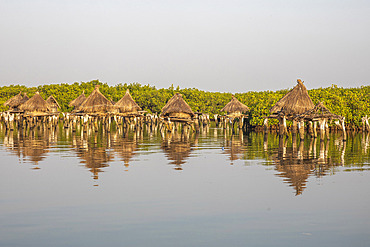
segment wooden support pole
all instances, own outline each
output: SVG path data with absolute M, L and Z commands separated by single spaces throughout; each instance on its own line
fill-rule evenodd
M 292 131 L 291 129 L 292 134 L 296 134 L 297 132 L 297 124 L 298 124 L 297 120 L 293 119 L 292 122 Z
M 316 138 L 317 138 L 317 123 L 315 120 L 313 123 L 313 137 Z
M 298 121 L 298 129 L 301 141 L 302 140 L 304 140 L 305 131 L 304 122 L 302 119 L 299 123 Z
M 320 139 L 323 140 L 325 139 L 325 129 L 326 119 L 324 118 L 319 120 L 320 134 Z
M 265 118 L 263 123 L 264 127 L 264 132 L 267 133 L 268 133 L 268 118 Z
M 347 138 L 345 126 L 345 119 L 344 117 L 341 121 L 341 123 L 343 134 L 343 141 L 346 141 Z

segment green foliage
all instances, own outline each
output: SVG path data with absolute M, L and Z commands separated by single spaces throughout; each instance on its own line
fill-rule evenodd
M 29 87 L 18 85 L 13 85 L 0 87 L 0 111 L 8 110 L 2 103 L 22 91 L 26 93 L 31 98 L 38 90 L 44 99 L 51 95 L 55 97 L 59 103 L 63 112 L 68 112 L 73 109 L 68 106 L 69 102 L 76 98 L 84 91 L 85 95 L 89 95 L 94 89 L 96 85 L 100 85 L 100 91 L 108 98 L 116 102 L 123 97 L 127 89 L 129 89 L 132 97 L 143 109 L 151 113 L 160 113 L 162 108 L 171 97 L 177 92 L 181 93 L 186 101 L 194 112 L 201 112 L 210 114 L 211 118 L 215 114 L 222 114 L 221 110 L 231 99 L 231 93 L 209 92 L 203 91 L 193 88 L 187 88 L 181 89 L 172 85 L 167 89 L 157 89 L 153 86 L 136 83 L 128 84 L 118 84 L 114 86 L 110 86 L 95 79 L 94 81 L 69 84 L 58 84 L 44 85 L 36 87 Z M 331 112 L 345 117 L 347 123 L 359 126 L 361 125 L 361 118 L 366 115 L 370 116 L 370 86 L 363 86 L 359 88 L 340 88 L 335 85 L 331 87 L 314 89 L 307 91 L 315 104 L 321 101 Z M 281 90 L 276 92 L 270 91 L 238 93 L 234 96 L 250 108 L 249 117 L 248 121 L 251 126 L 262 125 L 264 117 L 269 115 L 269 109 L 289 91 L 287 90 Z M 273 124 L 274 120 L 269 122 Z

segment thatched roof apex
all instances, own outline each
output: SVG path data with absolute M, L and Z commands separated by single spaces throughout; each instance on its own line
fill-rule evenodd
M 190 107 L 185 101 L 180 93 L 176 93 L 167 103 L 162 109 L 162 115 L 166 115 L 172 113 L 186 113 L 192 116 L 194 115 L 194 114 Z
M 224 111 L 229 113 L 240 112 L 244 112 L 249 111 L 249 109 L 246 105 L 242 103 L 233 95 L 232 94 L 232 98 L 230 102 L 226 104 L 224 108 L 221 109 L 221 111 Z
M 113 105 L 100 91 L 99 89 L 99 85 L 96 85 L 94 90 L 93 91 L 81 105 L 80 104 L 79 110 L 90 113 L 97 112 L 106 112 L 110 111 Z
M 272 113 L 282 113 L 286 115 L 291 115 L 300 114 L 305 112 L 313 108 L 314 106 L 313 102 L 308 94 L 307 90 L 303 83 L 299 78 L 297 81 L 297 85 L 282 98 L 270 109 L 271 114 Z
M 78 107 L 87 99 L 84 93 L 84 90 L 81 95 L 79 95 L 76 99 L 72 100 L 69 104 L 70 107 L 76 107 L 76 108 Z
M 47 112 L 49 109 L 49 104 L 43 99 L 39 93 L 40 92 L 35 92 L 37 93 L 26 102 L 20 106 L 20 109 L 25 111 L 32 112 L 36 111 L 41 112 Z
M 125 94 L 114 106 L 122 113 L 131 112 L 135 112 L 140 111 L 142 110 L 140 106 L 134 101 L 130 94 L 129 90 L 128 88 Z
M 4 106 L 8 106 L 12 108 L 13 108 L 17 107 L 23 103 L 24 103 L 23 101 L 22 92 L 18 92 L 20 93 L 7 100 L 4 104 Z
M 61 108 L 59 104 L 56 99 L 52 96 L 49 96 L 46 101 L 47 103 L 53 106 L 53 105 L 59 107 L 57 108 Z

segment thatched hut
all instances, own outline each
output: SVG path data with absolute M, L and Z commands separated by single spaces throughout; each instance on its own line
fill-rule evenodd
M 305 112 L 314 108 L 314 105 L 303 82 L 299 78 L 297 81 L 297 85 L 282 98 L 269 110 L 273 114 L 282 114 L 288 118 Z
M 79 108 L 83 102 L 87 99 L 84 93 L 84 90 L 81 95 L 79 95 L 76 99 L 72 100 L 69 104 L 70 107 L 74 107 L 74 111 L 78 111 Z
M 36 92 L 36 94 L 23 104 L 19 107 L 22 110 L 26 112 L 24 113 L 30 113 L 34 115 L 43 115 L 50 110 L 50 107 L 48 103 L 43 99 L 39 93 L 40 92 Z
M 15 111 L 19 110 L 18 107 L 23 103 L 24 103 L 23 99 L 22 92 L 18 92 L 20 93 L 11 98 L 7 100 L 4 104 L 4 106 L 9 106 L 9 110 L 11 111 Z
M 230 102 L 225 105 L 226 106 L 221 109 L 221 111 L 226 112 L 228 112 L 227 113 L 229 117 L 239 117 L 244 113 L 248 111 L 249 111 L 249 109 L 246 105 L 242 103 L 233 95 L 232 94 L 232 98 Z
M 56 99 L 52 96 L 49 96 L 46 101 L 49 105 L 50 112 L 53 112 L 54 113 L 59 111 L 57 110 L 61 108 L 59 104 Z
M 118 102 L 114 104 L 114 108 L 120 113 L 131 114 L 137 114 L 139 110 L 140 111 L 142 110 L 140 106 L 134 101 L 130 94 L 129 90 L 128 88 L 125 94 Z
M 297 123 L 295 119 L 296 116 L 314 108 L 314 105 L 309 95 L 307 90 L 302 81 L 299 78 L 297 81 L 297 85 L 275 104 L 270 110 L 271 114 L 268 118 L 275 118 L 279 120 L 279 130 L 280 136 L 287 134 L 287 129 L 286 120 L 293 120 L 292 133 L 297 133 Z M 305 138 L 304 137 L 304 124 L 302 120 L 298 125 L 301 139 Z M 267 124 L 266 120 L 264 124 Z
M 167 103 L 162 109 L 162 111 L 161 116 L 166 117 L 168 117 L 176 119 L 188 119 L 190 120 L 194 115 L 194 113 L 190 107 L 185 101 L 180 93 L 176 93 Z
M 95 89 L 93 91 L 81 105 L 80 104 L 79 110 L 86 113 L 106 113 L 111 111 L 113 107 L 113 105 L 99 90 L 99 85 L 96 85 Z

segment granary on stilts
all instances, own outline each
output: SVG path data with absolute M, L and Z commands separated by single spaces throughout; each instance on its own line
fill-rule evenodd
M 49 96 L 46 101 L 49 105 L 50 112 L 55 113 L 59 111 L 57 110 L 61 108 L 59 104 L 56 99 L 52 96 Z
M 114 104 L 115 114 L 116 115 L 115 119 L 118 125 L 122 122 L 118 119 L 122 117 L 122 119 L 127 128 L 129 125 L 133 125 L 136 129 L 137 126 L 141 126 L 142 118 L 139 118 L 143 116 L 144 115 L 140 112 L 142 109 L 133 99 L 130 94 L 129 89 L 127 89 L 125 94 L 118 102 Z
M 299 78 L 297 81 L 297 85 L 275 104 L 270 110 L 271 115 L 268 118 L 274 118 L 279 120 L 279 135 L 282 136 L 287 133 L 287 129 L 286 120 L 290 120 L 293 121 L 292 128 L 292 133 L 296 134 L 298 124 L 299 131 L 302 140 L 304 137 L 304 121 L 299 122 L 299 123 L 295 120 L 296 116 L 314 108 L 314 105 L 309 95 L 307 90 L 302 81 Z M 265 120 L 265 127 L 267 126 L 267 117 Z
M 245 116 L 245 115 L 242 114 L 249 111 L 249 107 L 239 101 L 233 94 L 230 102 L 225 105 L 226 106 L 221 109 L 222 112 L 227 112 L 227 115 L 223 117 L 224 119 L 225 125 L 226 123 L 226 119 L 229 118 L 232 122 L 234 127 L 235 120 L 238 119 L 239 121 L 239 128 L 241 129 L 243 126 L 243 120 Z
M 25 115 L 36 116 L 42 116 L 49 115 L 50 111 L 50 105 L 43 99 L 39 93 L 40 92 L 36 92 L 35 95 L 28 100 L 19 107 L 20 109 L 24 111 Z
M 29 99 L 27 95 L 25 93 L 23 97 L 21 91 L 20 93 L 9 99 L 4 103 L 4 106 L 9 106 L 9 111 L 12 112 L 16 112 L 20 111 L 19 106 L 26 102 Z
M 101 115 L 105 115 L 107 113 L 111 112 L 113 109 L 113 105 L 110 100 L 109 100 L 101 93 L 99 89 L 99 85 L 96 85 L 94 90 L 79 107 L 79 111 L 85 113 Z
M 110 114 L 114 112 L 114 107 L 110 100 L 109 100 L 101 93 L 99 89 L 99 85 L 96 85 L 94 90 L 78 108 L 78 113 L 82 113 L 83 123 L 84 126 L 88 126 L 85 124 L 88 122 L 92 123 L 95 131 L 98 131 L 98 122 L 100 121 L 103 127 L 110 131 L 111 116 Z M 73 120 L 73 125 L 75 125 L 76 120 Z M 75 126 L 72 127 L 75 128 Z
M 179 123 L 183 123 L 187 125 L 191 123 L 194 116 L 194 113 L 190 107 L 185 101 L 180 93 L 176 93 L 167 103 L 162 109 L 162 112 L 160 116 L 166 120 L 168 125 L 167 128 L 168 130 L 172 130 L 168 127 L 171 127 L 171 122 Z
M 114 108 L 119 111 L 117 112 L 126 116 L 131 116 L 129 115 L 135 116 L 139 115 L 139 111 L 141 111 L 142 110 L 140 106 L 134 101 L 130 94 L 129 90 L 128 88 L 125 94 L 118 102 L 114 104 Z
M 331 120 L 336 120 L 336 124 L 343 130 L 343 140 L 346 140 L 346 132 L 344 122 L 344 117 L 331 113 L 323 104 L 322 102 L 317 103 L 314 108 L 303 113 L 297 116 L 296 119 L 299 121 L 309 121 L 314 123 L 313 126 L 315 127 L 310 130 L 311 134 L 313 137 L 317 137 L 316 126 L 316 122 L 320 123 L 319 124 L 320 130 L 320 137 L 322 141 L 325 137 L 325 133 L 328 139 L 329 137 L 329 131 L 328 122 L 333 121 Z
M 23 122 L 27 124 L 28 126 L 32 128 L 42 123 L 42 124 L 46 124 L 47 122 L 47 118 L 54 115 L 50 112 L 50 105 L 43 99 L 39 93 L 40 92 L 36 92 L 34 96 L 33 96 L 18 108 L 20 108 L 20 110 L 24 111 L 23 118 L 21 121 L 23 127 Z
M 73 112 L 77 112 L 82 103 L 87 99 L 84 93 L 84 90 L 81 95 L 79 95 L 76 99 L 72 100 L 69 104 L 70 107 L 74 107 L 74 108 Z

